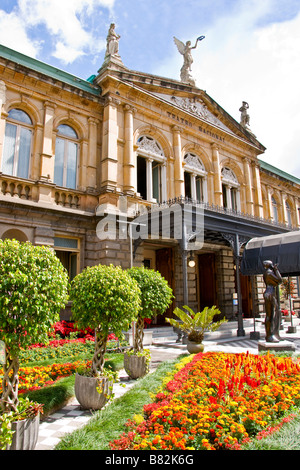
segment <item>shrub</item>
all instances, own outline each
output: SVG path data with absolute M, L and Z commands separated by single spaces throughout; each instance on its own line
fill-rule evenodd
M 136 282 L 124 271 L 119 267 L 100 265 L 86 268 L 83 272 L 76 276 L 72 282 L 70 295 L 73 302 L 72 307 L 72 315 L 78 328 L 84 328 L 89 327 L 95 330 L 95 353 L 92 362 L 92 371 L 93 375 L 98 376 L 102 374 L 108 336 L 110 332 L 115 333 L 118 337 L 122 335 L 122 329 L 128 329 L 130 324 L 136 317 L 140 309 L 140 290 Z
M 48 338 L 48 333 L 52 326 L 59 318 L 59 312 L 66 305 L 68 298 L 68 275 L 66 271 L 52 249 L 44 246 L 35 246 L 28 242 L 24 243 L 8 239 L 0 241 L 0 338 L 5 344 L 5 352 L 4 375 L 2 382 L 3 391 L 0 403 L 3 412 L 16 411 L 18 406 L 18 387 L 19 351 L 36 342 L 45 342 Z
M 170 304 L 173 297 L 172 289 L 169 286 L 167 281 L 163 278 L 159 272 L 141 267 L 133 267 L 127 271 L 132 278 L 137 282 L 141 292 L 141 309 L 138 315 L 136 327 L 136 332 L 134 340 L 134 350 L 139 351 L 143 350 L 143 341 L 144 319 L 153 317 L 153 316 L 164 312 Z

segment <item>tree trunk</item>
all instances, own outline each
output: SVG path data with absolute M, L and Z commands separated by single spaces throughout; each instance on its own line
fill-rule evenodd
M 18 388 L 19 380 L 18 375 L 19 365 L 19 361 L 18 357 L 11 358 L 8 351 L 6 351 L 6 360 L 3 366 L 3 373 L 4 373 L 2 381 L 2 396 L 0 402 L 1 411 L 4 412 L 17 411 L 17 407 L 19 402 L 18 397 Z
M 95 329 L 95 350 L 92 362 L 92 372 L 94 376 L 98 376 L 102 375 L 102 373 L 104 365 L 104 356 L 106 352 L 107 344 L 107 339 L 108 335 L 104 332 L 99 329 Z
M 139 316 L 138 317 L 136 324 L 135 334 L 134 343 L 134 350 L 138 352 L 143 350 L 143 346 L 144 330 L 144 319 Z

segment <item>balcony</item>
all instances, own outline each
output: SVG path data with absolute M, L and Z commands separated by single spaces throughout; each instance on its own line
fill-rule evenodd
M 38 201 L 38 189 L 36 183 L 31 181 L 13 177 L 9 177 L 0 175 L 0 196 L 7 199 L 14 198 L 15 200 Z

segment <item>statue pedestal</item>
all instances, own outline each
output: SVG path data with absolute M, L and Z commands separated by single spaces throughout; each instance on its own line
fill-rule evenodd
M 258 351 L 270 351 L 272 350 L 276 352 L 283 351 L 293 351 L 297 350 L 295 344 L 289 341 L 281 340 L 283 341 L 281 341 L 277 343 L 273 342 L 259 341 L 258 344 Z

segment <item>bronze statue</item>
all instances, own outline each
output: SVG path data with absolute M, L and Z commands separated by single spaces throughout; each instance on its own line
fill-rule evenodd
M 265 306 L 266 314 L 265 324 L 266 336 L 266 342 L 278 343 L 281 339 L 279 335 L 280 321 L 280 311 L 276 296 L 276 287 L 282 283 L 282 278 L 280 273 L 276 264 L 274 266 L 272 262 L 268 260 L 263 262 L 265 270 L 263 277 L 266 285 L 266 289 L 264 293 Z

